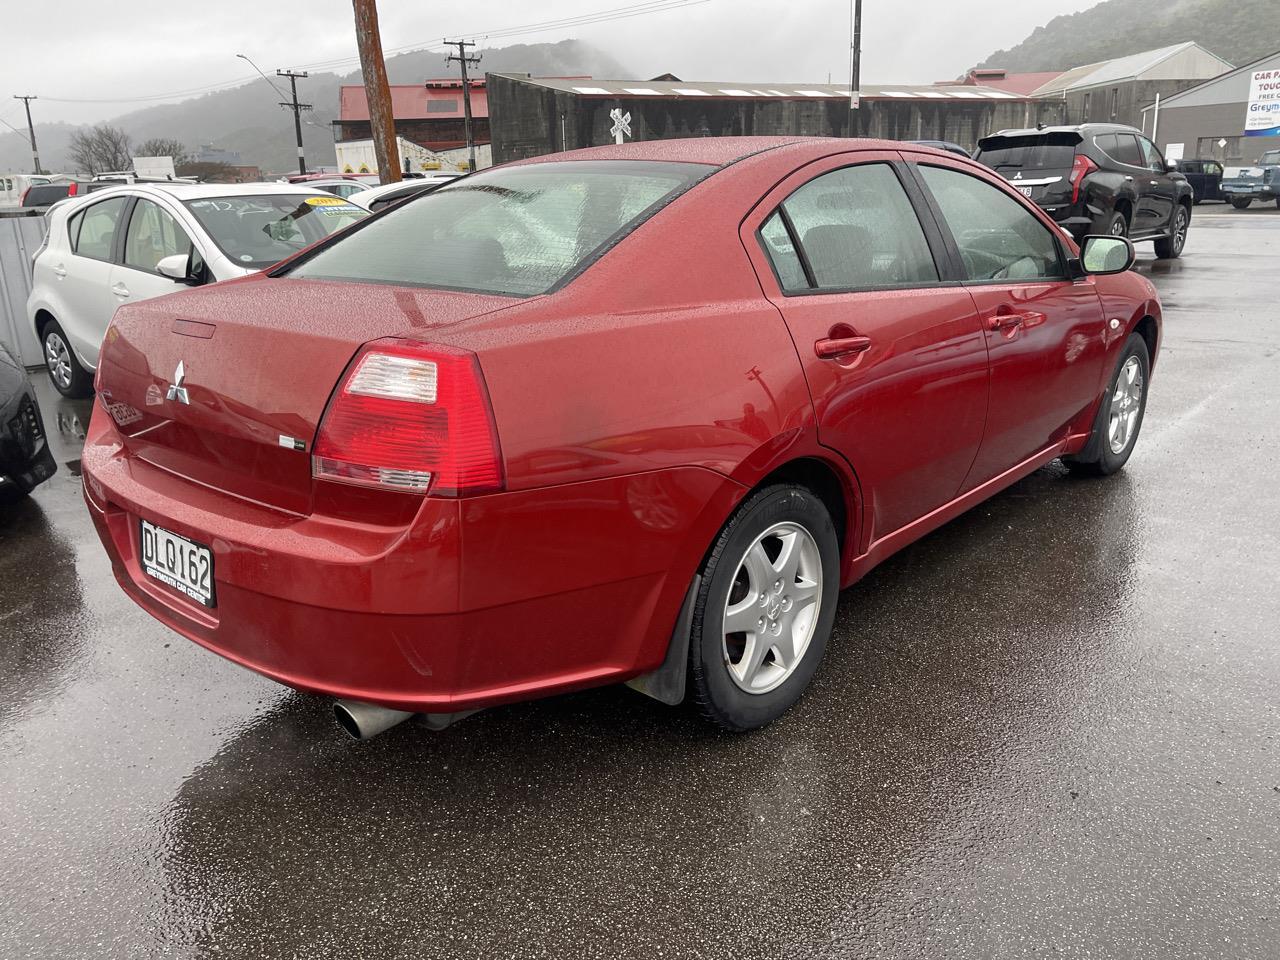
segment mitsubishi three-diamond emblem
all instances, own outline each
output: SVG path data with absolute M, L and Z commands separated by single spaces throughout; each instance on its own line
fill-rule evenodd
M 190 402 L 187 390 L 184 385 L 185 375 L 184 363 L 180 360 L 174 372 L 173 382 L 169 387 L 165 398 L 170 401 L 176 400 L 188 406 Z

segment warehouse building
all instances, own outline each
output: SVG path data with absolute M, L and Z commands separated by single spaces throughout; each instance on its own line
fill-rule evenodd
M 1280 50 L 1161 101 L 1158 112 L 1154 106 L 1147 108 L 1144 129 L 1155 129 L 1157 142 L 1166 152 L 1191 158 L 1213 159 L 1225 164 L 1243 164 L 1256 162 L 1264 151 L 1280 149 L 1280 136 L 1244 136 L 1252 74 L 1270 71 L 1280 76 Z
M 1162 100 L 1232 69 L 1232 65 L 1192 41 L 1070 69 L 1037 88 L 1029 95 L 1040 98 L 1060 99 L 1066 106 L 1066 122 L 1073 124 L 1089 122 L 1120 123 L 1142 128 L 1144 108 L 1154 103 L 1158 95 Z
M 614 142 L 612 110 L 629 116 L 626 140 L 745 135 L 871 137 L 898 140 L 947 140 L 972 149 L 980 138 L 999 129 L 1062 122 L 1064 106 L 1060 100 L 1043 100 L 976 84 L 864 86 L 858 110 L 851 112 L 848 86 L 813 84 L 748 84 L 684 82 L 669 76 L 649 81 L 568 78 L 535 78 L 522 74 L 490 74 L 486 76 L 494 163 Z
M 397 84 L 390 87 L 395 133 L 404 139 L 437 153 L 465 146 L 463 91 L 461 80 L 438 79 L 419 84 Z M 339 93 L 339 118 L 333 122 L 335 142 L 362 141 L 372 138 L 368 103 L 364 85 L 343 85 Z M 490 139 L 487 95 L 484 80 L 471 80 L 470 84 L 474 139 L 477 144 L 487 144 Z

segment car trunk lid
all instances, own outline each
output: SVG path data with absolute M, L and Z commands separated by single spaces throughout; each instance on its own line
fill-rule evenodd
M 99 393 L 131 456 L 199 484 L 300 515 L 311 512 L 313 488 L 309 455 L 323 411 L 342 373 L 363 343 L 391 335 L 431 340 L 436 329 L 513 305 L 511 298 L 437 290 L 257 276 L 122 307 L 108 330 L 99 360 Z
M 1068 203 L 1071 199 L 1073 186 L 1070 180 L 1077 147 L 1081 141 L 1079 134 L 1068 132 L 1048 132 L 993 135 L 980 140 L 976 159 L 1006 178 L 1025 195 L 1041 205 Z

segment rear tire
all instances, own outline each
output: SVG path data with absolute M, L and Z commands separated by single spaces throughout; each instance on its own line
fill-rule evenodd
M 1149 382 L 1150 360 L 1145 340 L 1135 332 L 1127 340 L 1114 373 L 1100 404 L 1088 441 L 1079 454 L 1061 458 L 1072 474 L 1087 476 L 1105 476 L 1116 472 L 1124 466 L 1136 444 L 1144 416 Z
M 1121 211 L 1114 211 L 1101 222 L 1100 228 L 1095 232 L 1111 236 L 1127 237 L 1129 229 L 1128 222 Z
M 807 688 L 821 660 L 834 620 L 840 579 L 838 541 L 831 517 L 823 503 L 807 489 L 794 484 L 778 484 L 762 489 L 747 499 L 723 527 L 702 568 L 701 586 L 696 596 L 690 641 L 690 685 L 703 717 L 726 730 L 741 732 L 764 726 L 784 714 Z
M 1184 246 L 1189 227 L 1190 215 L 1187 207 L 1179 202 L 1174 212 L 1170 235 L 1155 241 L 1154 249 L 1158 259 L 1171 259 L 1179 257 Z
M 1246 209 L 1252 204 L 1252 199 L 1242 198 L 1234 198 L 1229 201 L 1234 209 L 1241 210 Z
M 88 397 L 93 391 L 93 375 L 80 364 L 65 333 L 56 320 L 50 319 L 41 330 L 42 344 L 47 372 L 54 387 L 63 395 L 70 398 Z

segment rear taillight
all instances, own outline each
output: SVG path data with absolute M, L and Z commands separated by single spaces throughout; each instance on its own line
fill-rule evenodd
M 1081 185 L 1085 176 L 1098 169 L 1097 165 L 1087 156 L 1083 154 L 1077 154 L 1074 159 L 1069 180 L 1073 187 L 1072 200 L 1073 204 L 1078 202 Z
M 458 496 L 501 490 L 503 481 L 501 453 L 486 386 L 476 356 L 464 351 L 402 339 L 385 339 L 368 344 L 350 367 L 328 407 L 320 425 L 312 456 L 312 476 L 322 479 L 443 496 Z
M 78 196 L 78 183 L 73 181 L 69 184 L 67 196 L 69 197 Z
M 19 206 L 25 206 L 26 204 L 27 197 L 31 190 L 31 186 L 28 186 L 23 192 L 19 200 Z

